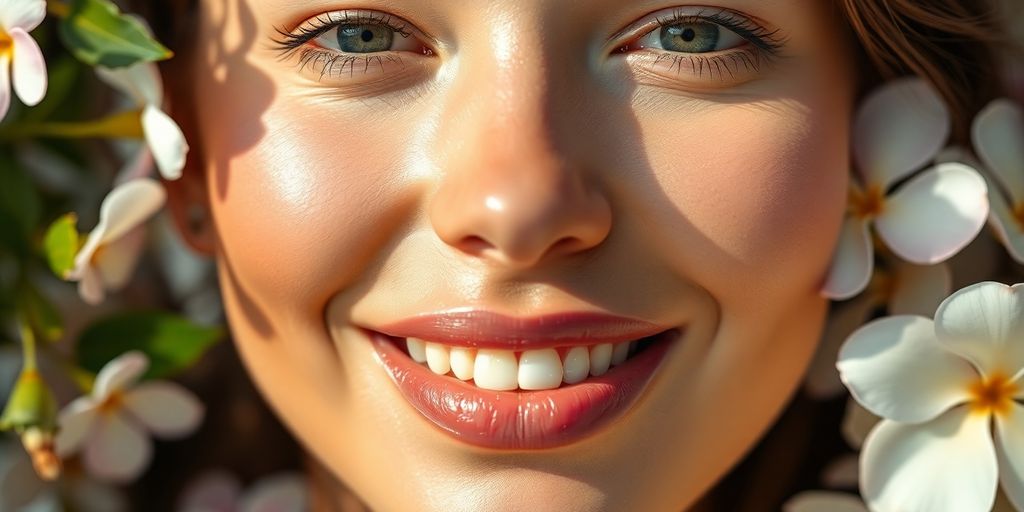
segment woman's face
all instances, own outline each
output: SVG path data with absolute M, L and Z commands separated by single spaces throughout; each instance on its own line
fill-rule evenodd
M 710 0 L 704 5 L 656 1 L 544 1 L 210 0 L 202 3 L 186 101 L 192 116 L 192 180 L 203 185 L 212 217 L 221 282 L 236 344 L 266 398 L 309 450 L 375 510 L 678 510 L 692 504 L 756 441 L 793 391 L 813 349 L 826 304 L 818 294 L 843 214 L 848 170 L 847 142 L 852 96 L 851 60 L 832 4 L 815 0 Z M 418 364 L 406 350 L 407 337 L 424 338 L 431 361 Z M 626 342 L 655 335 L 633 355 Z M 629 358 L 607 370 L 609 353 Z

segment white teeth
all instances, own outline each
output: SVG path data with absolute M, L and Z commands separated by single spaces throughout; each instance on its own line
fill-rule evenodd
M 622 364 L 627 359 L 628 355 L 629 347 L 629 343 L 625 342 L 621 342 L 614 345 L 613 351 L 611 359 L 611 364 L 616 366 Z
M 451 369 L 455 376 L 461 380 L 471 380 L 474 376 L 475 350 L 463 347 L 452 347 L 450 353 L 450 363 Z
M 411 358 L 418 363 L 423 363 L 427 361 L 425 349 L 425 341 L 412 337 L 406 339 L 407 348 Z
M 567 351 L 563 363 L 563 381 L 569 384 L 574 384 L 583 381 L 590 374 L 590 362 L 589 351 L 586 347 L 576 346 Z
M 590 374 L 593 376 L 600 376 L 608 371 L 611 361 L 613 349 L 611 344 L 599 344 L 590 349 Z
M 450 370 L 449 350 L 447 346 L 434 343 L 426 343 L 426 357 L 429 368 L 435 373 L 439 375 L 446 375 Z
M 524 351 L 519 361 L 518 374 L 518 387 L 526 390 L 534 390 L 553 389 L 559 387 L 563 378 L 562 365 L 557 351 L 552 348 L 545 349 Z
M 477 352 L 474 368 L 474 381 L 477 386 L 484 389 L 500 391 L 518 389 L 518 364 L 514 352 L 505 350 L 482 349 Z

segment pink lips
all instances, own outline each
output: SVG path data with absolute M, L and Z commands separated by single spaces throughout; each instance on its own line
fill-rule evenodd
M 680 335 L 680 331 L 632 319 L 592 313 L 573 313 L 530 318 L 514 318 L 481 311 L 462 311 L 416 317 L 367 331 L 378 358 L 407 401 L 429 421 L 450 435 L 472 445 L 495 449 L 541 449 L 557 447 L 580 440 L 621 415 L 634 403 L 650 380 L 672 341 Z M 591 377 L 577 384 L 541 391 L 489 391 L 448 376 L 440 376 L 410 359 L 401 347 L 406 337 L 414 337 L 455 346 L 502 349 L 518 351 L 538 348 L 620 342 L 651 337 L 653 343 L 645 350 L 599 377 Z

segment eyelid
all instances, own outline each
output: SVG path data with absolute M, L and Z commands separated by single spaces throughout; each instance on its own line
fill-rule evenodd
M 326 12 L 303 20 L 290 30 L 279 28 L 275 29 L 282 39 L 275 39 L 276 45 L 286 57 L 318 38 L 342 25 L 359 23 L 374 24 L 389 27 L 400 37 L 414 37 L 420 40 L 434 54 L 438 45 L 437 39 L 427 35 L 403 18 L 394 14 L 368 9 L 351 9 L 347 10 Z M 353 55 L 329 48 L 316 45 L 323 51 L 333 52 L 343 55 Z
M 785 43 L 785 38 L 779 35 L 780 30 L 757 18 L 727 8 L 702 6 L 680 6 L 660 10 L 650 13 L 616 33 L 609 41 L 608 52 L 625 46 L 655 30 L 670 24 L 676 19 L 701 19 L 733 31 L 762 50 L 769 52 L 778 52 Z M 727 24 L 721 23 L 722 17 L 749 25 L 746 35 Z

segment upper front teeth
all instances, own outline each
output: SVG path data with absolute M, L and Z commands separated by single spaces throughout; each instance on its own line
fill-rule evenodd
M 406 338 L 409 357 L 420 363 L 425 363 L 435 374 L 444 375 L 450 373 L 462 380 L 473 380 L 476 386 L 484 389 L 505 391 L 518 389 L 531 390 L 555 389 L 563 383 L 574 384 L 582 381 L 589 376 L 600 376 L 607 372 L 610 366 L 622 364 L 633 351 L 636 341 L 594 345 L 590 347 L 576 346 L 560 352 L 553 348 L 525 350 L 517 358 L 517 353 L 509 350 L 452 347 L 415 338 Z

